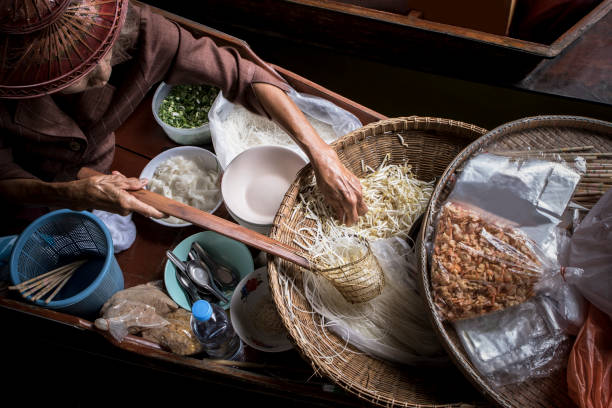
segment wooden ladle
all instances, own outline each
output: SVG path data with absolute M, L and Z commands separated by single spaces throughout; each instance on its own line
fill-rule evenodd
M 312 263 L 295 249 L 285 244 L 230 221 L 147 190 L 143 189 L 128 192 L 141 201 L 168 215 L 184 220 L 202 228 L 213 231 L 268 253 L 279 257 L 308 270 L 319 273 L 327 279 L 339 290 L 346 300 L 352 303 L 364 302 L 372 299 L 380 294 L 384 285 L 384 274 L 368 243 L 367 252 L 360 260 L 341 266 L 324 269 Z M 82 168 L 77 175 L 80 179 L 100 175 L 97 171 L 87 168 Z
M 267 236 L 251 230 L 233 222 L 163 196 L 145 189 L 128 192 L 141 201 L 168 215 L 184 220 L 202 228 L 213 231 L 268 253 L 279 257 L 304 268 L 311 269 L 311 262 L 296 252 L 297 250 Z M 83 167 L 78 174 L 79 179 L 102 175 L 101 173 L 89 168 Z

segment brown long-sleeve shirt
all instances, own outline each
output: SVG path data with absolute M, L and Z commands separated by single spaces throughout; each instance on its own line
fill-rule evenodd
M 130 60 L 115 66 L 109 82 L 106 86 L 73 95 L 56 94 L 16 101 L 0 99 L 0 179 L 37 178 L 47 181 L 64 181 L 74 179 L 79 169 L 85 166 L 104 172 L 108 171 L 113 159 L 115 140 L 113 132 L 126 120 L 153 86 L 163 80 L 171 84 L 189 84 L 202 83 L 219 87 L 227 98 L 258 114 L 267 115 L 253 92 L 252 84 L 262 82 L 274 85 L 286 91 L 289 87 L 280 77 L 252 60 L 244 58 L 233 48 L 218 47 L 210 37 L 195 38 L 189 32 L 167 19 L 150 11 L 148 7 L 131 6 L 141 19 L 137 45 Z

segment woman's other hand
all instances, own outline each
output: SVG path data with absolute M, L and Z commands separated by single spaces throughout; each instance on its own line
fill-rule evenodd
M 335 151 L 328 147 L 326 148 L 320 148 L 313 156 L 312 163 L 316 178 L 318 188 L 324 196 L 328 205 L 333 209 L 338 220 L 348 225 L 351 225 L 357 222 L 359 216 L 364 215 L 368 210 L 366 205 L 363 200 L 361 183 L 357 177 L 341 163 Z
M 78 210 L 91 209 L 97 209 L 117 213 L 122 215 L 126 215 L 133 211 L 137 212 L 147 217 L 162 218 L 166 215 L 151 206 L 142 202 L 128 192 L 142 189 L 147 184 L 148 180 L 135 178 L 128 178 L 117 171 L 113 171 L 111 175 L 97 175 L 72 182 L 68 193 L 72 196 L 70 201 L 74 203 L 73 207 Z

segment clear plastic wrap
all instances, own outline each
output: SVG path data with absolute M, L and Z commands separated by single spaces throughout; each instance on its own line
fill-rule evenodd
M 546 285 L 546 280 L 558 274 L 561 269 L 557 257 L 561 241 L 558 226 L 581 174 L 564 163 L 540 160 L 517 161 L 511 158 L 484 153 L 476 156 L 466 164 L 447 201 L 441 208 L 438 217 L 431 260 L 432 270 L 431 276 L 434 299 L 441 317 L 450 321 L 478 316 L 520 304 L 534 296 L 537 284 Z
M 93 322 L 98 329 L 109 332 L 116 340 L 121 341 L 128 334 L 137 334 L 147 328 L 153 328 L 165 326 L 169 323 L 162 317 L 177 309 L 178 305 L 163 292 L 156 283 L 149 283 L 122 290 L 114 294 L 103 306 L 100 311 L 100 317 Z
M 184 309 L 180 308 L 165 315 L 164 318 L 168 324 L 150 328 L 144 329 L 141 334 L 143 338 L 160 344 L 163 348 L 180 355 L 192 355 L 200 353 L 204 351 L 203 346 L 195 336 L 190 325 L 191 313 Z
M 100 312 L 101 317 L 95 320 L 94 324 L 98 329 L 109 332 L 119 343 L 129 334 L 138 335 L 159 345 L 163 348 L 179 355 L 191 355 L 203 352 L 202 346 L 192 332 L 190 324 L 191 313 L 181 308 L 167 295 L 162 291 L 160 281 L 155 281 L 125 289 L 116 293 L 105 303 Z
M 325 125 L 329 125 L 333 131 L 331 135 L 327 136 L 319 132 L 321 137 L 329 144 L 338 138 L 362 126 L 358 118 L 351 113 L 339 107 L 330 101 L 315 96 L 299 93 L 292 89 L 287 93 L 300 109 L 309 119 L 313 119 Z M 233 140 L 228 129 L 224 124 L 227 118 L 234 109 L 235 105 L 227 100 L 220 91 L 208 114 L 213 146 L 221 167 L 226 168 L 232 159 L 251 145 Z M 282 140 L 278 139 L 273 142 L 258 141 L 258 143 L 271 144 L 281 144 L 297 152 L 306 160 L 309 160 L 296 143 L 294 143 L 287 134 Z M 271 125 L 277 126 L 270 121 L 270 125 L 265 127 L 272 132 Z M 249 133 L 253 129 L 245 129 L 242 133 Z M 318 126 L 311 121 L 316 131 Z
M 129 334 L 137 334 L 146 329 L 162 327 L 169 324 L 166 320 L 156 313 L 155 308 L 144 303 L 136 301 L 123 300 L 118 303 L 114 304 L 107 309 L 103 317 L 96 319 L 95 325 L 98 329 L 109 332 L 116 340 L 121 341 Z
M 555 300 L 545 296 L 538 296 L 523 303 L 510 310 L 485 315 L 478 318 L 457 321 L 454 325 L 463 346 L 474 365 L 482 375 L 497 385 L 519 382 L 527 378 L 545 376 L 563 366 L 566 362 L 565 358 L 571 347 L 571 338 L 564 332 L 562 323 L 556 313 Z
M 612 190 L 609 190 L 588 213 L 576 228 L 569 242 L 565 258 L 566 271 L 565 276 L 568 283 L 575 285 L 585 298 L 612 319 Z
M 570 333 L 576 333 L 584 317 L 584 302 L 581 295 L 564 281 L 565 268 L 559 263 L 559 252 L 567 245 L 567 238 L 558 227 L 567 216 L 566 208 L 580 179 L 582 166 L 560 160 L 519 159 L 484 153 L 476 156 L 464 166 L 447 200 L 440 208 L 435 231 L 430 231 L 431 276 L 434 299 L 440 318 L 452 322 L 471 361 L 481 374 L 497 385 L 520 382 L 533 377 L 545 376 L 564 365 L 571 345 Z

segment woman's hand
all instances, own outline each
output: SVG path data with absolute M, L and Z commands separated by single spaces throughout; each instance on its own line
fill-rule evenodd
M 127 192 L 141 189 L 147 184 L 148 180 L 135 178 L 128 178 L 117 171 L 113 171 L 111 175 L 101 175 L 89 177 L 69 183 L 69 195 L 74 209 L 81 210 L 92 208 L 117 213 L 122 215 L 126 215 L 133 211 L 137 212 L 148 217 L 161 218 L 166 215 L 147 204 L 146 204 L 136 198 Z
M 348 225 L 351 225 L 357 222 L 359 216 L 364 215 L 368 210 L 366 205 L 363 200 L 361 183 L 357 177 L 341 163 L 335 151 L 328 147 L 317 150 L 312 159 L 312 163 L 316 178 L 318 188 L 324 196 L 328 204 L 334 211 L 337 219 Z
M 253 87 L 258 98 L 271 118 L 284 129 L 308 156 L 315 172 L 318 187 L 333 210 L 339 220 L 348 225 L 355 223 L 360 215 L 364 215 L 368 210 L 363 200 L 360 180 L 341 163 L 335 151 L 323 141 L 294 102 L 280 89 L 272 85 L 264 83 L 255 83 Z

